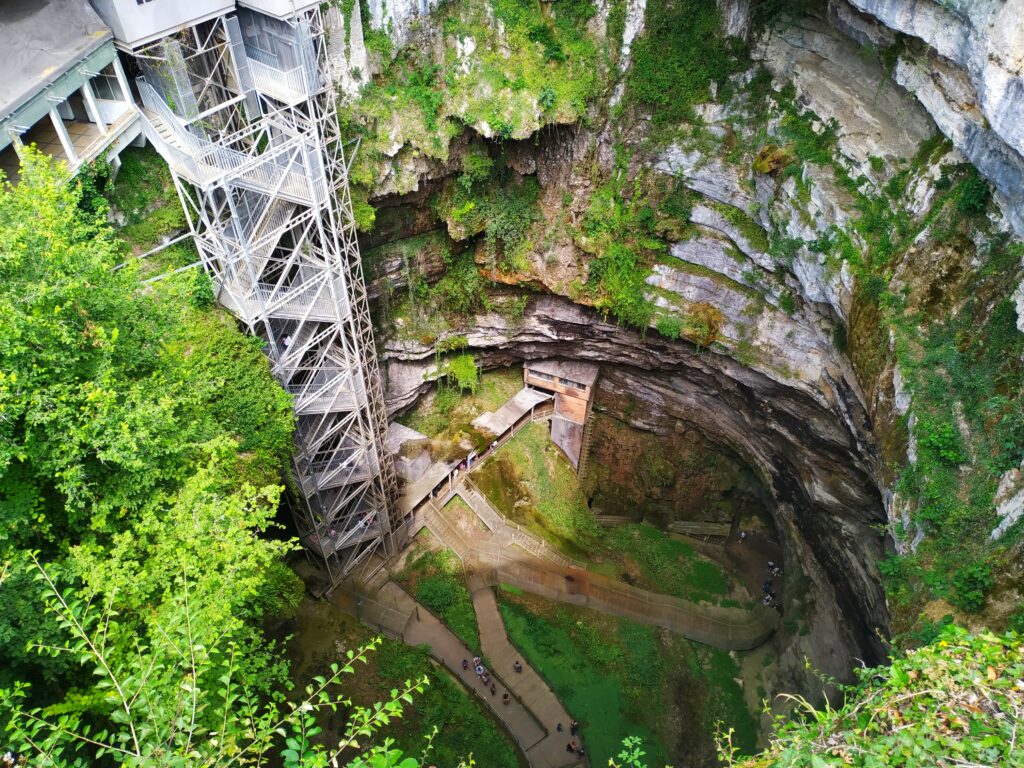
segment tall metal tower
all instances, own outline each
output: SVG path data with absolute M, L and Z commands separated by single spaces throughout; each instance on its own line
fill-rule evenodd
M 397 546 L 396 484 L 392 462 L 385 448 L 387 422 L 348 184 L 350 156 L 344 152 L 327 65 L 328 26 L 337 10 L 316 5 L 296 13 L 294 3 L 280 3 L 289 15 L 276 17 L 244 6 L 190 25 L 131 50 L 143 74 L 137 81 L 145 134 L 168 163 L 205 267 L 213 277 L 220 302 L 264 340 L 274 375 L 294 397 L 297 424 L 294 472 L 301 498 L 295 519 L 303 545 L 324 567 L 332 585 L 375 552 L 390 556 Z

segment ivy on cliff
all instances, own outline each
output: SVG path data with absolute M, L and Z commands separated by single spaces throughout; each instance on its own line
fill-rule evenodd
M 343 131 L 363 139 L 351 173 L 360 230 L 373 228 L 373 215 L 367 198 L 376 184 L 389 175 L 399 192 L 411 191 L 418 184 L 414 173 L 406 167 L 407 158 L 421 156 L 447 162 L 450 142 L 468 127 L 497 140 L 523 139 L 550 123 L 573 123 L 584 114 L 589 100 L 597 93 L 600 76 L 597 42 L 586 27 L 596 10 L 591 0 L 575 0 L 547 6 L 535 0 L 463 0 L 441 6 L 421 35 L 393 53 L 382 55 L 383 68 L 353 101 L 338 108 Z M 371 28 L 364 8 L 363 26 Z
M 627 91 L 631 99 L 650 112 L 655 126 L 673 126 L 696 119 L 695 106 L 713 99 L 713 88 L 724 85 L 728 77 L 748 65 L 741 42 L 724 38 L 721 34 L 721 19 L 717 4 L 702 0 L 665 0 L 646 4 L 645 31 L 635 42 L 632 49 L 632 63 L 627 84 Z
M 915 552 L 885 561 L 880 567 L 896 606 L 920 605 L 928 596 L 943 597 L 964 611 L 981 611 L 1006 551 L 1004 543 L 993 543 L 988 535 L 998 523 L 992 503 L 1000 476 L 1024 459 L 1024 337 L 1017 330 L 1017 312 L 1010 296 L 1019 281 L 1022 248 L 1007 236 L 993 233 L 986 215 L 991 205 L 991 191 L 976 169 L 966 164 L 942 166 L 928 210 L 918 216 L 908 213 L 908 199 L 923 169 L 940 161 L 949 148 L 940 135 L 924 142 L 911 162 L 897 165 L 885 183 L 877 184 L 851 170 L 839 151 L 837 126 L 797 106 L 792 85 L 766 96 L 779 118 L 774 136 L 789 158 L 779 174 L 795 179 L 797 202 L 808 202 L 810 190 L 805 163 L 832 171 L 839 186 L 850 195 L 857 214 L 846 227 L 832 226 L 807 247 L 824 255 L 827 268 L 838 270 L 843 264 L 856 279 L 854 321 L 857 340 L 851 351 L 860 376 L 867 381 L 882 374 L 890 347 L 911 395 L 913 420 L 903 423 L 917 445 L 916 459 L 903 465 L 895 485 L 901 499 L 911 504 L 913 524 L 928 534 Z M 916 275 L 907 265 L 919 258 L 938 258 L 949 271 L 947 284 L 941 274 Z M 893 532 L 899 537 L 913 534 L 901 527 Z M 1007 544 L 1021 534 L 1008 533 Z M 875 174 L 885 169 L 875 162 Z

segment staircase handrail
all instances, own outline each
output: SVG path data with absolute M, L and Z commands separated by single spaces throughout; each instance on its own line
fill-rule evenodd
M 138 83 L 143 105 L 160 116 L 169 130 L 173 131 L 195 160 L 219 171 L 214 177 L 220 178 L 229 174 L 235 177 L 262 176 L 257 182 L 272 188 L 279 180 L 269 171 L 268 166 L 275 165 L 278 171 L 292 174 L 308 187 L 311 182 L 301 174 L 286 170 L 277 162 L 281 155 L 301 149 L 302 142 L 299 137 L 291 138 L 257 155 L 251 156 L 239 151 L 222 146 L 188 131 L 183 120 L 173 112 L 156 89 L 139 76 Z

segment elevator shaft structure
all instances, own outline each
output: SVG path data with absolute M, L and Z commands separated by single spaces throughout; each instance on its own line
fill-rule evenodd
M 391 458 L 385 448 L 387 422 L 348 184 L 350 154 L 343 147 L 328 70 L 328 24 L 335 9 L 316 6 L 282 19 L 242 7 L 178 30 L 131 52 L 142 73 L 137 80 L 144 133 L 168 163 L 205 268 L 213 278 L 219 301 L 265 342 L 275 378 L 293 395 L 297 422 L 294 473 L 297 496 L 295 520 L 304 549 L 324 568 L 332 586 L 375 553 L 388 557 L 397 547 L 396 484 Z

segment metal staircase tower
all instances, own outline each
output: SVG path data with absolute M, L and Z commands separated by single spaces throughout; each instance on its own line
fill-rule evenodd
M 349 160 L 341 139 L 331 84 L 327 77 L 327 26 L 335 9 L 315 6 L 282 19 L 244 8 L 184 28 L 132 52 L 143 74 L 137 79 L 145 134 L 169 165 L 203 263 L 214 280 L 220 302 L 264 340 L 274 375 L 293 396 L 297 420 L 294 474 L 299 497 L 294 519 L 305 551 L 324 567 L 332 586 L 373 554 L 391 555 L 397 546 L 396 483 L 391 458 L 385 450 L 386 416 L 348 184 Z

